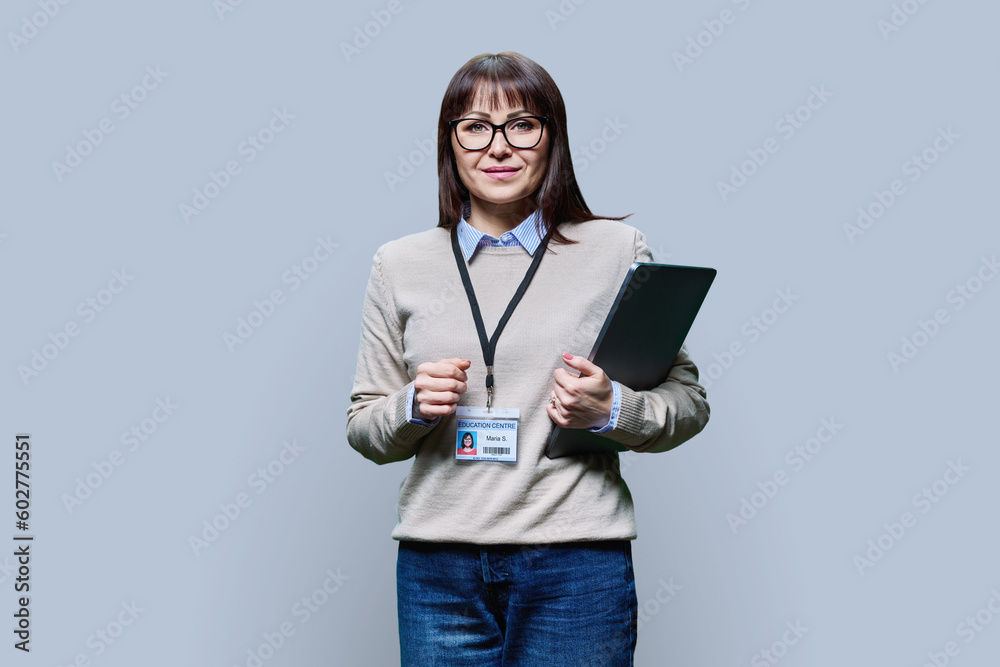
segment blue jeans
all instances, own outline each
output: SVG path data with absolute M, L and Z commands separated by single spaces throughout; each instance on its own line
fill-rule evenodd
M 397 595 L 402 666 L 544 667 L 632 667 L 636 640 L 637 604 L 630 541 L 564 543 L 549 545 L 480 545 L 400 541 L 397 564 Z

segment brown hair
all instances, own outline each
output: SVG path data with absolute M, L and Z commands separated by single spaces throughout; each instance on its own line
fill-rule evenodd
M 573 243 L 555 228 L 561 222 L 575 223 L 603 218 L 592 213 L 586 204 L 575 178 L 566 128 L 566 115 L 564 101 L 558 88 L 548 72 L 532 60 L 520 54 L 508 51 L 495 54 L 482 54 L 471 59 L 452 77 L 442 101 L 438 127 L 439 226 L 451 230 L 462 214 L 462 201 L 468 199 L 469 193 L 459 178 L 452 143 L 449 121 L 460 117 L 480 90 L 492 109 L 499 104 L 519 105 L 549 119 L 543 130 L 549 133 L 549 151 L 547 171 L 538 189 L 533 195 L 531 205 L 542 208 L 540 233 L 543 237 L 551 228 L 553 243 Z M 532 212 L 530 208 L 523 213 L 525 218 Z M 629 216 L 605 218 L 621 220 Z

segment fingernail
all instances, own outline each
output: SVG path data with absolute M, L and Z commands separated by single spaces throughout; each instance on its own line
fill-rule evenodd
M 564 352 L 563 354 L 563 358 L 567 360 L 572 360 L 574 355 L 567 353 Z

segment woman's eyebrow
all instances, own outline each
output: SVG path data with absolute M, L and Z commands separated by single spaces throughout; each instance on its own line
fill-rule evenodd
M 526 109 L 522 109 L 517 111 L 512 112 L 507 115 L 508 120 L 509 119 L 517 116 L 524 115 L 532 113 Z M 471 111 L 466 114 L 466 116 L 473 115 L 477 115 L 487 119 L 491 117 L 491 115 L 487 113 L 480 111 Z

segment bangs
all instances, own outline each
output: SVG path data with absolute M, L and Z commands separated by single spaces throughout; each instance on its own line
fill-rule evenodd
M 506 53 L 494 55 L 484 55 L 473 59 L 455 75 L 446 93 L 442 107 L 450 118 L 460 117 L 473 110 L 492 112 L 502 106 L 526 109 L 541 115 L 552 116 L 554 109 L 551 99 L 552 91 L 547 89 L 547 75 L 521 57 Z
M 504 106 L 512 108 L 539 109 L 537 101 L 520 89 L 514 80 L 483 76 L 477 79 L 472 85 L 467 108 L 463 109 L 463 114 L 473 110 L 483 110 L 494 111 L 498 108 Z

